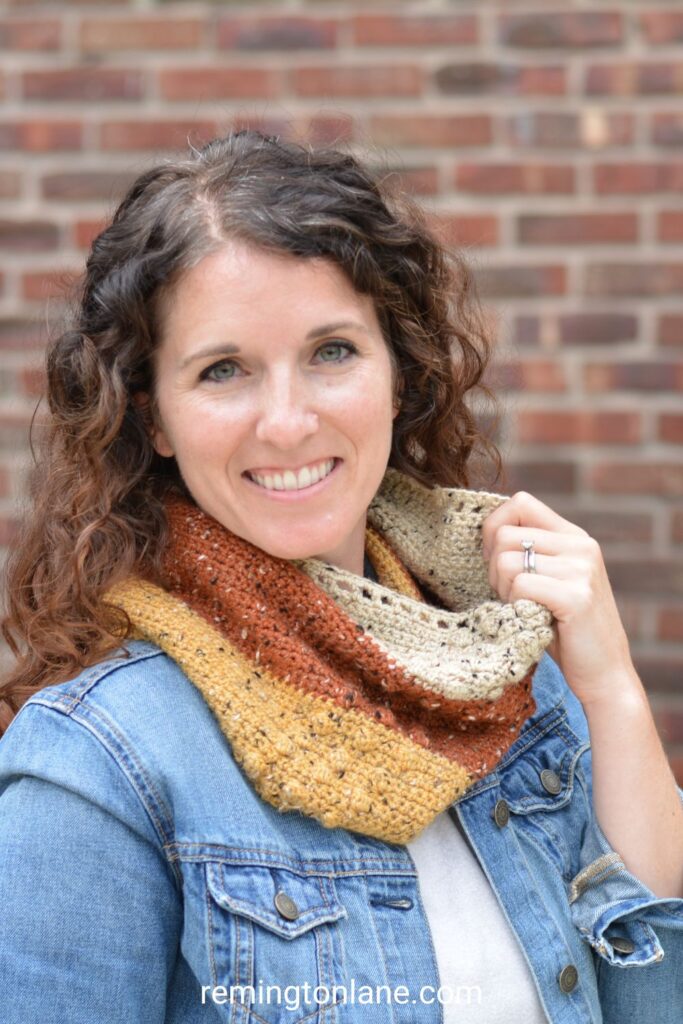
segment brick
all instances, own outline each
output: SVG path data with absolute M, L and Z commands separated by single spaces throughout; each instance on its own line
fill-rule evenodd
M 0 547 L 10 547 L 19 539 L 20 521 L 18 517 L 5 514 L 0 514 Z
M 657 341 L 660 346 L 683 346 L 683 313 L 679 314 L 673 313 L 666 313 L 659 316 L 657 324 Z
M 683 287 L 683 262 L 659 263 L 619 263 L 589 264 L 583 267 L 584 287 L 584 294 L 589 295 L 620 296 L 658 296 L 671 294 L 679 296 Z
M 139 1 L 137 0 L 69 0 L 69 6 L 78 7 L 82 7 L 91 6 L 96 7 L 100 5 L 110 7 L 126 7 Z M 4 5 L 10 8 L 15 7 L 37 6 L 37 1 L 31 0 L 4 0 Z M 45 6 L 49 3 L 56 4 L 61 4 L 61 0 L 44 0 Z
M 558 315 L 550 314 L 539 316 L 522 315 L 517 317 L 514 324 L 514 338 L 516 343 L 541 345 L 545 348 L 555 348 L 559 345 L 564 346 L 591 344 L 620 343 L 637 339 L 639 322 L 637 315 L 613 313 L 570 313 Z
M 51 153 L 61 151 L 77 151 L 83 149 L 83 122 L 72 120 L 65 121 L 23 120 L 19 122 L 0 122 L 0 150 L 14 150 L 35 153 Z
M 587 68 L 585 74 L 585 93 L 590 96 L 625 96 L 676 95 L 683 92 L 683 61 L 659 61 L 652 63 L 635 61 L 606 65 L 594 65 Z
M 671 540 L 675 543 L 683 543 L 683 510 L 673 510 L 671 518 Z
M 499 40 L 502 45 L 520 48 L 579 48 L 615 46 L 623 42 L 623 29 L 622 14 L 615 12 L 544 13 L 540 11 L 530 15 L 505 15 L 499 18 Z
M 683 413 L 663 413 L 658 416 L 657 435 L 659 440 L 676 444 L 683 444 Z M 679 366 L 679 376 L 683 376 L 680 372 Z
M 598 493 L 621 494 L 633 494 L 649 496 L 659 495 L 669 497 L 683 497 L 683 465 L 679 462 L 655 462 L 651 460 L 646 463 L 638 464 L 632 459 L 625 463 L 611 462 L 598 462 L 587 469 L 587 485 Z
M 479 38 L 477 17 L 473 14 L 431 15 L 418 16 L 414 15 L 371 14 L 353 16 L 350 20 L 353 44 L 363 46 L 407 46 L 411 47 L 433 45 L 441 46 L 452 45 L 458 46 L 476 44 Z
M 512 194 L 572 194 L 575 189 L 575 170 L 570 164 L 518 163 L 460 163 L 454 170 L 453 179 L 453 186 L 459 191 L 498 195 L 503 193 Z
M 587 509 L 582 511 L 580 515 L 571 520 L 584 529 L 601 544 L 628 543 L 649 544 L 653 539 L 654 532 L 652 515 L 646 513 L 609 511 Z M 637 616 L 636 610 L 631 610 L 631 617 Z
M 561 393 L 567 390 L 566 370 L 555 360 L 524 360 L 518 359 L 510 362 L 497 362 L 491 365 L 485 377 L 487 384 L 496 392 L 507 392 L 511 391 Z
M 674 147 L 683 145 L 683 114 L 676 112 L 664 112 L 652 114 L 650 137 L 652 142 L 657 145 Z
M 683 161 L 667 163 L 645 162 L 611 163 L 597 163 L 593 170 L 594 191 L 598 194 L 630 194 L 661 193 L 666 191 L 683 192 Z
M 292 16 L 278 17 L 261 17 L 242 15 L 219 17 L 216 28 L 218 49 L 225 50 L 261 51 L 274 50 L 279 51 L 331 49 L 337 47 L 339 23 L 336 19 Z
M 351 66 L 344 67 L 314 66 L 294 68 L 288 75 L 290 86 L 295 95 L 307 97 L 356 97 L 361 98 L 383 96 L 415 97 L 422 95 L 424 82 L 422 69 L 415 65 Z
M 517 432 L 519 441 L 524 443 L 547 444 L 639 444 L 642 434 L 641 416 L 637 413 L 609 411 L 582 411 L 549 409 L 545 410 L 520 410 L 517 416 Z
M 679 743 L 683 742 L 683 710 L 675 710 L 669 707 L 665 708 L 658 706 L 653 708 L 653 715 L 658 731 L 663 742 L 667 744 Z
M 95 239 L 104 229 L 108 223 L 107 219 L 100 218 L 95 219 L 80 219 L 75 222 L 72 227 L 72 235 L 74 244 L 77 248 L 85 250 L 89 249 Z
M 13 220 L 0 218 L 0 251 L 8 251 L 12 253 L 39 252 L 54 250 L 59 246 L 59 230 L 56 224 L 42 220 Z
M 80 274 L 79 270 L 69 271 L 65 269 L 61 270 L 38 272 L 28 272 L 21 275 L 21 296 L 28 300 L 42 301 L 48 298 L 62 299 L 67 300 Z
M 660 210 L 657 215 L 657 237 L 660 242 L 679 242 L 683 241 L 683 211 L 674 209 Z
M 671 559 L 662 559 L 650 557 L 643 559 L 635 559 L 623 560 L 610 558 L 608 569 L 610 581 L 615 591 L 647 594 L 651 594 L 659 598 L 668 595 L 675 596 L 683 592 L 683 560 L 677 562 Z
M 565 266 L 547 264 L 540 266 L 487 266 L 476 269 L 476 279 L 483 296 L 494 298 L 530 296 L 561 295 L 566 293 L 567 278 Z
M 567 495 L 575 493 L 577 489 L 577 468 L 574 462 L 564 462 L 559 459 L 553 459 L 549 461 L 530 461 L 520 460 L 507 462 L 507 475 L 506 493 L 513 493 L 518 490 L 525 490 L 535 495 L 548 494 L 562 494 Z
M 59 172 L 44 175 L 42 179 L 42 194 L 44 198 L 65 201 L 76 201 L 103 200 L 111 202 L 122 196 L 137 175 L 135 171 L 109 171 L 94 169 L 88 170 Z
M 464 62 L 460 60 L 436 69 L 434 80 L 437 90 L 445 95 L 484 95 L 553 96 L 563 95 L 567 92 L 566 69 L 557 65 L 545 67 L 512 65 L 499 62 Z
M 679 43 L 683 42 L 683 12 L 670 10 L 666 11 L 659 11 L 640 13 L 640 29 L 649 45 L 663 45 Z
M 302 131 L 306 138 L 314 144 L 331 144 L 335 145 L 354 141 L 356 133 L 354 119 L 350 116 L 342 113 L 337 116 L 333 114 L 321 114 L 302 119 Z
M 22 176 L 19 171 L 5 170 L 0 169 L 0 199 L 17 198 L 21 195 L 21 188 Z
M 46 343 L 45 333 L 46 329 L 42 319 L 25 319 L 18 317 L 0 317 L 0 351 L 15 351 L 19 352 L 34 351 L 42 351 Z
M 32 414 L 35 403 L 29 403 L 19 406 L 15 399 L 8 403 L 4 402 L 0 408 L 0 451 L 14 454 L 19 451 L 25 450 L 28 440 Z
M 517 240 L 525 244 L 555 245 L 560 244 L 631 243 L 638 241 L 639 231 L 638 214 L 628 212 L 606 213 L 583 213 L 573 212 L 569 214 L 554 214 L 523 215 L 517 219 Z
M 608 112 L 586 109 L 578 113 L 563 111 L 543 111 L 514 114 L 505 120 L 506 134 L 509 144 L 519 147 L 546 147 L 556 149 L 569 149 L 584 148 L 592 150 L 600 148 L 631 145 L 634 139 L 634 115 L 629 112 Z
M 80 49 L 87 54 L 106 54 L 122 51 L 144 51 L 195 50 L 203 43 L 204 19 L 162 15 L 157 17 L 110 17 L 84 18 L 80 26 L 79 39 Z
M 652 391 L 658 393 L 662 391 L 683 391 L 683 364 L 666 363 L 644 360 L 634 362 L 606 363 L 590 363 L 583 368 L 583 386 L 588 393 L 598 393 L 619 390 Z
M 192 119 L 184 120 L 162 120 L 155 119 L 142 121 L 107 121 L 100 126 L 100 148 L 105 151 L 170 150 L 176 151 L 184 149 L 189 138 L 196 147 L 213 138 L 219 131 L 218 122 Z
M 429 213 L 427 218 L 429 226 L 445 245 L 459 247 L 496 246 L 499 241 L 499 220 L 495 215 L 481 214 L 460 214 L 448 212 Z
M 438 169 L 434 166 L 419 166 L 411 167 L 405 166 L 398 168 L 393 168 L 382 172 L 382 177 L 388 176 L 391 183 L 395 185 L 398 190 L 408 191 L 414 194 L 435 196 L 439 191 L 439 184 Z
M 144 95 L 144 80 L 141 72 L 131 69 L 94 68 L 81 67 L 58 70 L 25 72 L 21 77 L 22 94 L 25 99 L 58 102 L 69 101 L 88 102 L 121 100 L 126 101 L 141 100 Z
M 661 640 L 676 642 L 683 641 L 683 605 L 678 606 L 668 606 L 658 610 L 657 623 L 657 638 Z M 683 713 L 681 713 L 681 731 L 676 738 L 683 741 Z
M 274 97 L 278 90 L 279 76 L 274 71 L 252 67 L 232 68 L 176 68 L 159 72 L 159 90 L 163 99 L 173 101 L 201 100 L 244 97 L 265 98 Z
M 45 370 L 42 366 L 38 367 L 24 367 L 19 374 L 19 386 L 20 394 L 30 398 L 37 398 L 43 395 L 46 389 L 47 382 Z
M 490 116 L 475 114 L 449 115 L 420 115 L 378 115 L 370 118 L 368 134 L 377 144 L 395 146 L 421 146 L 444 147 L 475 146 L 488 145 L 492 140 L 492 125 Z
M 43 19 L 35 16 L 29 19 L 25 18 L 4 19 L 0 20 L 0 49 L 16 52 L 33 51 L 46 52 L 59 50 L 62 42 L 62 25 L 58 19 Z

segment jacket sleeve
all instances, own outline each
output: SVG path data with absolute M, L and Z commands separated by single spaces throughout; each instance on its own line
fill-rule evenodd
M 683 898 L 661 898 L 628 870 L 619 854 L 611 846 L 601 828 L 594 810 L 592 791 L 592 763 L 588 725 L 581 705 L 562 676 L 566 690 L 565 702 L 571 728 L 586 747 L 580 761 L 579 775 L 585 788 L 591 813 L 582 834 L 580 852 L 580 869 L 569 882 L 568 897 L 573 922 L 583 938 L 606 964 L 617 968 L 657 965 L 667 959 L 667 970 L 654 971 L 660 979 L 676 962 L 679 970 L 683 962 Z M 553 663 L 556 672 L 561 675 L 559 668 Z M 679 794 L 683 801 L 683 790 L 679 789 Z
M 90 1024 L 96 1020 L 116 1024 L 143 1020 L 148 1024 L 165 1021 L 167 983 L 177 954 L 182 907 L 175 881 L 144 807 L 115 760 L 93 733 L 71 718 L 31 702 L 23 707 L 0 742 L 0 975 L 4 1024 Z

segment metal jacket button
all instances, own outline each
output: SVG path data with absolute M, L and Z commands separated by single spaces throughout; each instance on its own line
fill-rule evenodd
M 496 802 L 493 815 L 496 824 L 501 828 L 507 825 L 510 816 L 509 807 L 506 801 L 501 799 Z
M 540 780 L 545 790 L 552 795 L 556 795 L 561 791 L 562 787 L 561 780 L 557 773 L 550 769 L 546 769 L 540 772 Z
M 299 910 L 295 902 L 284 891 L 280 890 L 276 894 L 274 899 L 275 905 L 279 913 L 288 920 L 296 920 L 299 915 Z
M 621 954 L 627 955 L 633 952 L 635 948 L 634 942 L 627 938 L 623 937 L 616 937 L 610 940 L 615 951 Z
M 558 977 L 559 986 L 562 992 L 567 993 L 571 992 L 575 987 L 578 981 L 578 972 L 576 968 L 573 964 L 568 964 L 563 968 Z

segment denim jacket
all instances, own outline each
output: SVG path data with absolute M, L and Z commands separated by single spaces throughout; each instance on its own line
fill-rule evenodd
M 202 696 L 176 664 L 152 644 L 131 640 L 129 647 L 66 683 L 43 688 L 24 705 L 0 742 L 0 996 L 3 1024 L 192 1024 L 199 1022 L 439 1024 L 443 1013 L 437 966 L 414 863 L 406 847 L 323 826 L 298 812 L 281 813 L 254 793 Z M 553 660 L 545 653 L 533 678 L 537 710 L 494 772 L 474 785 L 448 811 L 468 839 L 522 948 L 551 1024 L 673 1023 L 683 1020 L 683 900 L 658 898 L 627 870 L 602 833 L 592 810 L 590 745 L 584 713 Z M 454 921 L 453 941 L 465 941 Z

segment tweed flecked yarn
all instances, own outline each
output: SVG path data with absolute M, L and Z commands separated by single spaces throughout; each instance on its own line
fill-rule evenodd
M 530 685 L 534 669 L 552 636 L 550 611 L 532 601 L 501 602 L 490 588 L 481 549 L 481 522 L 505 497 L 463 489 L 429 488 L 390 468 L 368 512 L 365 547 L 380 582 L 374 582 L 314 558 L 290 561 L 274 557 L 235 535 L 190 502 L 176 496 L 167 500 L 169 535 L 161 584 L 131 577 L 108 592 L 107 600 L 127 612 L 135 635 L 158 643 L 180 666 L 211 707 L 237 761 L 261 797 L 281 811 L 299 811 L 330 827 L 342 827 L 390 842 L 407 843 L 476 781 L 494 769 L 535 707 Z

